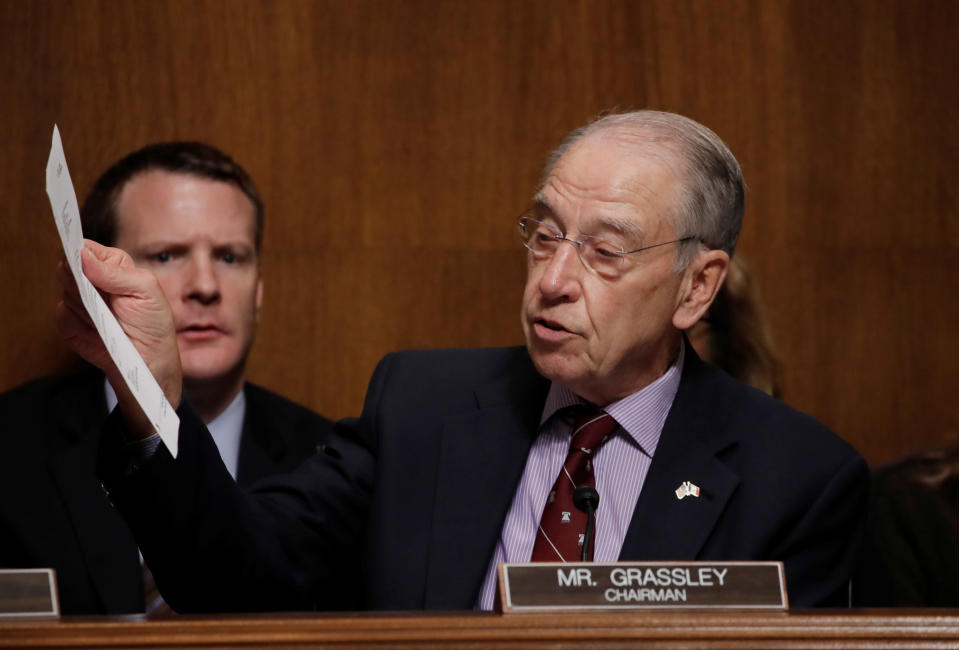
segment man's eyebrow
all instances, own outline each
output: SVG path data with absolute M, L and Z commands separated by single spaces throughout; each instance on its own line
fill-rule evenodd
M 186 248 L 189 243 L 180 240 L 161 238 L 156 238 L 139 242 L 134 248 L 138 250 L 169 249 L 167 248 Z
M 626 218 L 611 216 L 600 216 L 593 223 L 619 232 L 626 235 L 634 236 L 641 238 L 644 234 L 644 229 L 633 220 Z
M 533 202 L 533 208 L 540 211 L 546 212 L 554 216 L 555 211 L 546 198 L 540 194 L 534 197 Z

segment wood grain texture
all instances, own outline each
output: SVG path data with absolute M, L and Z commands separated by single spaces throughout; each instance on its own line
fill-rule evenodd
M 671 648 L 683 647 L 741 649 L 804 648 L 842 649 L 863 648 L 955 648 L 959 640 L 959 620 L 951 610 L 906 611 L 902 610 L 812 611 L 765 613 L 699 612 L 612 612 L 496 615 L 474 612 L 328 615 L 300 614 L 241 616 L 186 616 L 153 621 L 133 616 L 121 619 L 66 617 L 58 621 L 0 621 L 0 648 L 163 648 L 246 647 L 297 648 L 317 647 L 444 648 Z
M 522 341 L 517 318 L 524 263 L 512 222 L 533 193 L 546 152 L 568 131 L 607 108 L 653 107 L 684 113 L 716 129 L 740 158 L 750 188 L 740 252 L 751 262 L 787 369 L 785 400 L 821 419 L 878 464 L 911 450 L 959 440 L 959 347 L 956 343 L 959 231 L 959 127 L 953 111 L 959 102 L 959 4 L 946 0 L 780 0 L 563 0 L 559 1 L 295 0 L 72 0 L 0 1 L 0 170 L 0 391 L 71 363 L 52 325 L 58 243 L 42 185 L 52 123 L 59 123 L 77 191 L 82 195 L 102 169 L 124 153 L 153 140 L 196 138 L 218 145 L 248 167 L 268 204 L 265 249 L 266 306 L 250 369 L 251 378 L 336 418 L 359 412 L 369 373 L 382 354 L 399 347 L 506 345 Z

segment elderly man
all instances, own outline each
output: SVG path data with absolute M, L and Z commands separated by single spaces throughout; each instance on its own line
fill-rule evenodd
M 581 538 L 570 501 L 574 485 L 594 484 L 600 495 L 594 560 L 783 560 L 792 605 L 843 604 L 857 546 L 868 486 L 867 466 L 855 450 L 817 423 L 700 361 L 681 335 L 705 313 L 725 275 L 740 227 L 744 203 L 743 180 L 734 156 L 710 130 L 682 116 L 644 111 L 606 117 L 572 134 L 553 156 L 532 208 L 518 221 L 529 264 L 522 314 L 526 348 L 405 352 L 386 356 L 371 381 L 354 445 L 345 442 L 250 496 L 233 488 L 223 471 L 208 468 L 216 453 L 192 409 L 182 405 L 172 328 L 156 283 L 119 252 L 90 245 L 83 260 L 89 278 L 105 292 L 181 417 L 180 455 L 175 461 L 141 421 L 128 395 L 121 400 L 122 416 L 110 419 L 101 447 L 100 472 L 117 506 L 137 532 L 148 560 L 163 571 L 164 595 L 184 610 L 295 609 L 342 606 L 387 609 L 491 608 L 497 562 L 579 559 Z M 84 321 L 68 276 L 62 273 L 66 292 L 59 316 L 65 339 L 115 377 L 99 342 Z M 359 602 L 342 602 L 338 569 L 346 566 L 363 585 Z
M 259 193 L 246 172 L 225 154 L 207 145 L 190 141 L 148 145 L 117 162 L 97 180 L 82 209 L 83 231 L 94 240 L 126 250 L 138 266 L 154 273 L 172 310 L 184 386 L 193 408 L 208 428 L 231 475 L 244 487 L 267 475 L 292 469 L 326 440 L 333 424 L 326 418 L 245 381 L 245 366 L 254 338 L 263 291 L 258 262 L 263 228 L 263 208 Z M 79 373 L 42 379 L 0 396 L 4 451 L 0 458 L 0 493 L 11 497 L 0 500 L 0 567 L 53 567 L 57 572 L 62 611 L 67 614 L 112 614 L 144 611 L 145 591 L 137 547 L 123 520 L 109 506 L 95 477 L 95 454 L 98 434 L 117 399 L 102 373 L 89 369 Z

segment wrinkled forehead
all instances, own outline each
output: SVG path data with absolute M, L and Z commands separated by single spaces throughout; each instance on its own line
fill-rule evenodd
M 610 229 L 642 236 L 663 232 L 672 228 L 674 210 L 679 201 L 680 175 L 675 157 L 666 149 L 642 141 L 620 138 L 614 133 L 600 133 L 585 137 L 571 146 L 556 163 L 535 198 L 536 209 L 555 218 L 563 228 L 576 226 L 585 232 Z
M 632 211 L 622 214 L 616 209 L 593 208 L 579 211 L 581 218 L 571 218 L 567 216 L 569 212 L 555 208 L 545 193 L 539 193 L 534 199 L 531 213 L 534 218 L 567 234 L 571 234 L 574 229 L 581 235 L 590 235 L 617 234 L 635 238 L 640 241 L 649 231 L 649 226 L 642 223 L 637 219 Z

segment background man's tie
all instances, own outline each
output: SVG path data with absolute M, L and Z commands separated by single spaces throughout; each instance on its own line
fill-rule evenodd
M 573 492 L 576 487 L 583 485 L 595 486 L 592 456 L 618 424 L 612 417 L 599 409 L 577 407 L 574 420 L 570 451 L 546 502 L 533 549 L 531 561 L 580 561 L 586 523 L 586 515 L 573 505 Z M 588 560 L 592 560 L 592 548 L 589 548 Z

